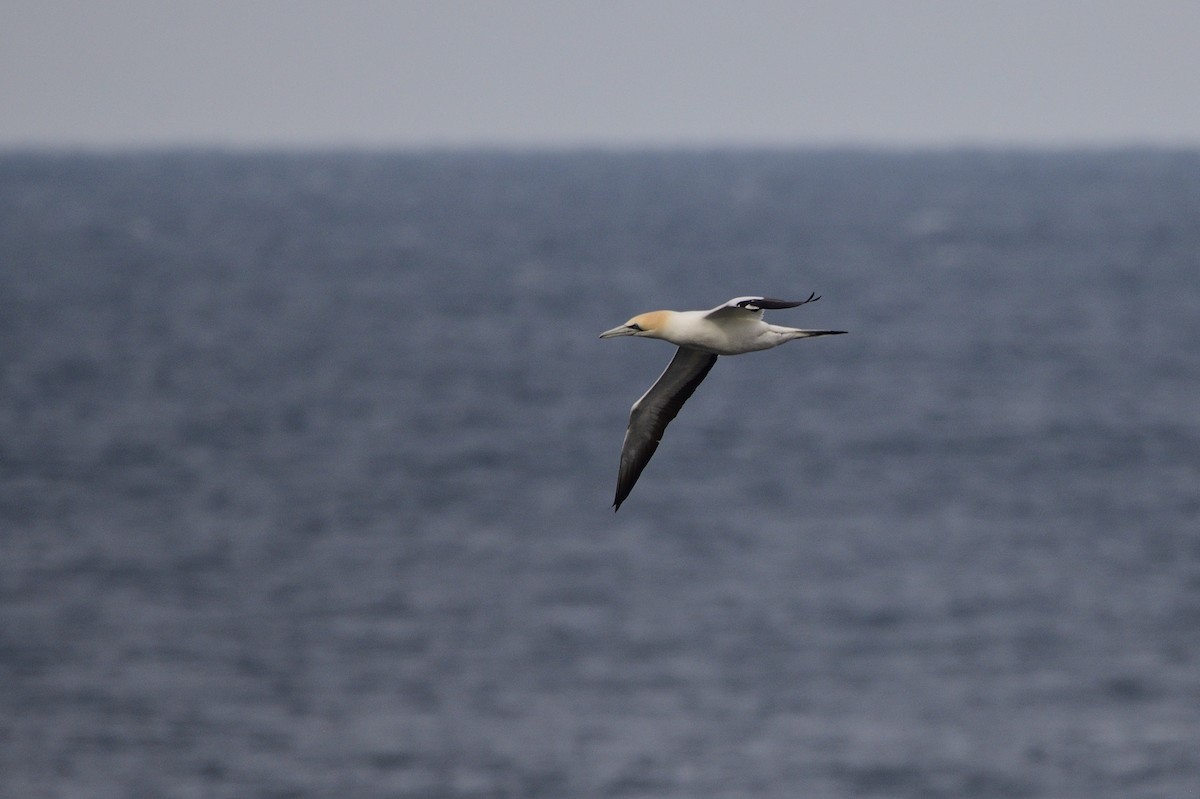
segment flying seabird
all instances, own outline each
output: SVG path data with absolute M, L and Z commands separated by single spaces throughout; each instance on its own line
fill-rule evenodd
M 790 301 L 754 296 L 735 298 L 711 310 L 683 311 L 660 310 L 641 314 L 600 335 L 600 339 L 624 336 L 633 336 L 662 339 L 679 346 L 675 356 L 655 383 L 632 407 L 622 447 L 618 479 L 613 507 L 615 512 L 627 497 L 657 448 L 666 428 L 714 365 L 719 355 L 733 355 L 768 349 L 794 339 L 846 333 L 839 330 L 805 330 L 772 325 L 763 321 L 763 310 L 790 308 L 818 300 L 819 296 L 813 293 L 803 301 Z

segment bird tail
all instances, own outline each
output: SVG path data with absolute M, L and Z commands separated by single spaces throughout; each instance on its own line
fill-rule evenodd
M 848 331 L 836 330 L 809 330 L 788 328 L 788 340 L 830 335 L 844 334 Z

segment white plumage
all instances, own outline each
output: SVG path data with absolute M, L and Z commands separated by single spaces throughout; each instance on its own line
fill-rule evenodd
M 763 310 L 795 307 L 820 299 L 815 293 L 801 301 L 787 301 L 754 296 L 738 297 L 708 311 L 655 311 L 638 315 L 622 325 L 602 333 L 599 338 L 630 336 L 662 339 L 680 347 L 673 359 L 655 383 L 632 407 L 622 449 L 614 509 L 619 509 L 656 449 L 666 428 L 708 373 L 720 355 L 734 355 L 771 348 L 795 339 L 845 333 L 837 330 L 807 330 L 772 325 L 763 321 Z

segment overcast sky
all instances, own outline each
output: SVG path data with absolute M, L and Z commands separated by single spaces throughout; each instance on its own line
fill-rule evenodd
M 345 0 L 0 0 L 0 146 L 218 145 L 234 147 L 488 145 L 518 146 L 633 145 L 1088 145 L 1135 144 L 1200 145 L 1200 0 L 861 0 L 696 2 L 527 0 L 393 2 Z

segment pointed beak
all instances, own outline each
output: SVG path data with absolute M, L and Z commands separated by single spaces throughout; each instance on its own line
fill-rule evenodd
M 622 325 L 600 334 L 599 338 L 603 339 L 621 336 L 627 336 L 634 335 L 637 331 L 633 328 L 627 325 Z

